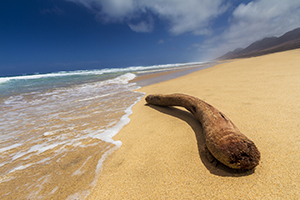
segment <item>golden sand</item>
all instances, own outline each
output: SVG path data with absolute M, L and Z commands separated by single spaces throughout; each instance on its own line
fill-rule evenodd
M 182 109 L 153 107 L 145 105 L 144 98 L 134 106 L 130 123 L 122 129 L 114 139 L 122 141 L 124 145 L 106 160 L 97 184 L 87 199 L 300 199 L 300 49 L 252 58 L 235 60 L 193 73 L 182 77 L 140 88 L 140 91 L 150 94 L 157 93 L 183 93 L 195 96 L 211 104 L 224 113 L 236 124 L 240 131 L 255 143 L 261 153 L 261 162 L 253 173 L 244 173 L 240 174 L 226 169 L 220 164 L 216 166 L 208 162 L 202 151 L 204 143 L 200 125 L 192 115 Z

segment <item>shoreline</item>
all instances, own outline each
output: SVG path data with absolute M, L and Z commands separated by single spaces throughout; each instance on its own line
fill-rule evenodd
M 211 67 L 218 64 L 219 63 L 213 62 L 208 62 L 210 63 L 199 64 L 195 65 L 187 66 L 181 69 L 170 69 L 163 71 L 156 72 L 144 73 L 140 75 L 136 75 L 138 76 L 129 82 L 135 82 L 138 86 L 142 87 L 154 84 L 161 82 L 166 81 L 183 76 L 184 76 L 197 71 Z
M 148 94 L 155 93 L 173 93 L 178 92 L 193 95 L 211 104 L 228 116 L 247 137 L 254 141 L 261 153 L 262 157 L 260 164 L 253 173 L 238 174 L 219 165 L 215 166 L 208 162 L 203 153 L 204 139 L 201 133 L 201 127 L 192 115 L 183 109 L 176 108 L 149 106 L 145 105 L 144 98 L 132 107 L 133 114 L 128 117 L 132 120 L 114 137 L 114 140 L 121 140 L 123 145 L 109 157 L 105 161 L 95 188 L 91 192 L 87 199 L 181 199 L 185 198 L 194 199 L 296 199 L 300 197 L 299 169 L 300 163 L 299 159 L 300 155 L 299 121 L 297 115 L 300 111 L 298 103 L 300 96 L 300 76 L 299 59 L 300 49 L 250 58 L 233 60 L 229 63 L 216 64 L 215 66 L 173 79 L 142 87 L 137 91 Z

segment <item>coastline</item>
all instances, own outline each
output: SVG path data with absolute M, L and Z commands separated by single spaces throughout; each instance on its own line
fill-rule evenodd
M 233 199 L 296 199 L 300 197 L 299 166 L 300 149 L 299 124 L 298 115 L 300 108 L 298 101 L 300 97 L 300 56 L 300 49 L 277 53 L 251 58 L 233 60 L 174 79 L 142 87 L 138 91 L 148 94 L 159 93 L 172 93 L 179 92 L 195 96 L 211 104 L 228 116 L 247 137 L 254 141 L 261 153 L 262 158 L 260 164 L 253 173 L 237 173 L 220 165 L 215 166 L 207 161 L 203 153 L 204 139 L 201 133 L 201 126 L 193 116 L 183 109 L 179 108 L 164 108 L 145 105 L 144 98 L 132 107 L 133 114 L 128 117 L 132 120 L 114 137 L 114 140 L 121 140 L 123 145 L 109 157 L 105 161 L 95 188 L 91 192 L 87 199 Z
M 207 63 L 192 65 L 191 66 L 187 65 L 186 67 L 179 69 L 169 69 L 164 71 L 156 72 L 144 73 L 140 75 L 138 74 L 136 78 L 129 82 L 133 82 L 137 84 L 138 86 L 143 87 L 145 86 L 154 84 L 165 81 L 180 77 L 203 69 L 211 67 L 217 64 L 216 62 L 209 62 L 211 63 Z
M 121 146 L 122 141 L 116 141 L 111 138 L 119 132 L 121 128 L 131 120 L 127 117 L 132 113 L 132 106 L 141 99 L 144 93 L 136 92 L 140 84 L 150 84 L 149 80 L 154 81 L 160 81 L 165 80 L 169 77 L 179 76 L 202 68 L 208 65 L 207 63 L 190 63 L 189 65 L 177 64 L 131 67 L 121 69 L 107 69 L 57 72 L 0 78 L 2 84 L 0 89 L 5 92 L 0 94 L 1 112 L 4 118 L 0 121 L 2 130 L 0 149 L 1 156 L 0 169 L 1 176 L 0 181 L 1 186 L 0 197 L 14 199 L 21 196 L 25 198 L 64 199 L 84 199 L 96 182 L 104 160 L 115 150 Z M 22 91 L 24 81 L 28 90 Z M 138 85 L 132 82 L 137 77 Z

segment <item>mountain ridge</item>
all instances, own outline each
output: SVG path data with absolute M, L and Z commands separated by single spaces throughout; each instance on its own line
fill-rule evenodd
M 300 48 L 300 27 L 290 31 L 286 32 L 286 33 L 279 37 L 267 37 L 260 40 L 254 42 L 245 48 L 238 48 L 225 54 L 217 59 L 218 60 L 224 60 L 229 59 L 242 58 L 253 57 L 272 53 Z

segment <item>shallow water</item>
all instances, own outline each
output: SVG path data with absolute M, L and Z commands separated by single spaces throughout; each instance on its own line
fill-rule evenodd
M 82 84 L 20 94 L 0 99 L 0 110 L 1 114 L 0 125 L 0 198 L 41 199 L 50 199 L 54 197 L 60 199 L 71 198 L 84 198 L 94 183 L 103 161 L 112 151 L 121 145 L 121 141 L 115 141 L 111 138 L 129 121 L 128 116 L 131 112 L 131 106 L 144 94 L 132 91 L 138 88 L 134 83 L 131 84 L 127 82 L 136 76 L 132 74 L 126 74 L 116 78 L 97 82 Z

